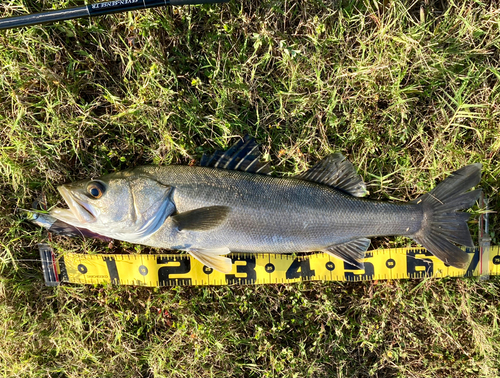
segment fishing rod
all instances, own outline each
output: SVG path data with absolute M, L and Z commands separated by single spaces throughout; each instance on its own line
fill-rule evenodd
M 109 14 L 170 5 L 193 5 L 202 4 L 225 3 L 230 0 L 113 0 L 104 2 L 89 4 L 83 6 L 37 13 L 0 19 L 0 30 L 53 22 L 85 17 L 91 17 Z

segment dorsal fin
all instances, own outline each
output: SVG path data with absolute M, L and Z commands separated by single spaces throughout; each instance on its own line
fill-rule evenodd
M 253 173 L 268 174 L 270 170 L 269 166 L 265 163 L 261 163 L 260 160 L 261 156 L 258 145 L 253 138 L 246 135 L 243 139 L 239 141 L 226 151 L 217 151 L 211 155 L 203 155 L 200 165 L 204 167 L 210 167 L 231 170 L 243 171 Z
M 350 194 L 356 197 L 364 197 L 367 193 L 366 186 L 361 176 L 357 174 L 353 165 L 340 153 L 336 153 L 326 157 L 307 171 L 295 177 L 304 180 L 311 181 L 337 188 Z

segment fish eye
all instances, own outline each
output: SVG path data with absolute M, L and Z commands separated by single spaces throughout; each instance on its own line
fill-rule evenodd
M 105 189 L 104 185 L 101 182 L 95 181 L 89 183 L 87 187 L 87 191 L 92 197 L 96 199 L 101 198 L 105 191 Z

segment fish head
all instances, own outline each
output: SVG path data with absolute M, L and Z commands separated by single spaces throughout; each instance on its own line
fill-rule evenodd
M 86 228 L 99 234 L 123 240 L 135 241 L 156 231 L 170 214 L 175 211 L 175 207 L 170 198 L 171 187 L 160 182 L 149 175 L 142 173 L 136 174 L 133 170 L 119 172 L 103 176 L 97 179 L 85 180 L 59 186 L 58 190 L 70 209 L 55 208 L 51 211 L 51 215 L 60 220 L 79 228 Z

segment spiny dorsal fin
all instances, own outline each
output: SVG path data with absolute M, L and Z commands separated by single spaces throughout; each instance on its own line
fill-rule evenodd
M 172 217 L 174 224 L 178 227 L 179 231 L 184 230 L 207 231 L 220 225 L 228 216 L 230 208 L 225 206 L 210 206 L 196 209 L 180 213 Z
M 211 155 L 203 155 L 200 165 L 204 167 L 210 167 L 231 170 L 243 171 L 253 173 L 267 174 L 270 173 L 270 169 L 268 165 L 259 161 L 261 156 L 258 145 L 255 140 L 247 135 L 243 139 L 239 141 L 226 151 L 217 151 Z
M 370 244 L 370 239 L 364 238 L 360 238 L 341 244 L 333 245 L 328 247 L 325 252 L 346 262 L 361 269 L 364 269 L 364 265 L 362 261 L 359 261 L 364 258 L 364 254 L 368 248 Z
M 340 153 L 336 153 L 326 157 L 310 169 L 307 171 L 295 177 L 304 180 L 311 181 L 327 185 L 344 191 L 356 197 L 364 197 L 367 193 L 366 186 L 362 178 L 357 173 L 353 165 Z

